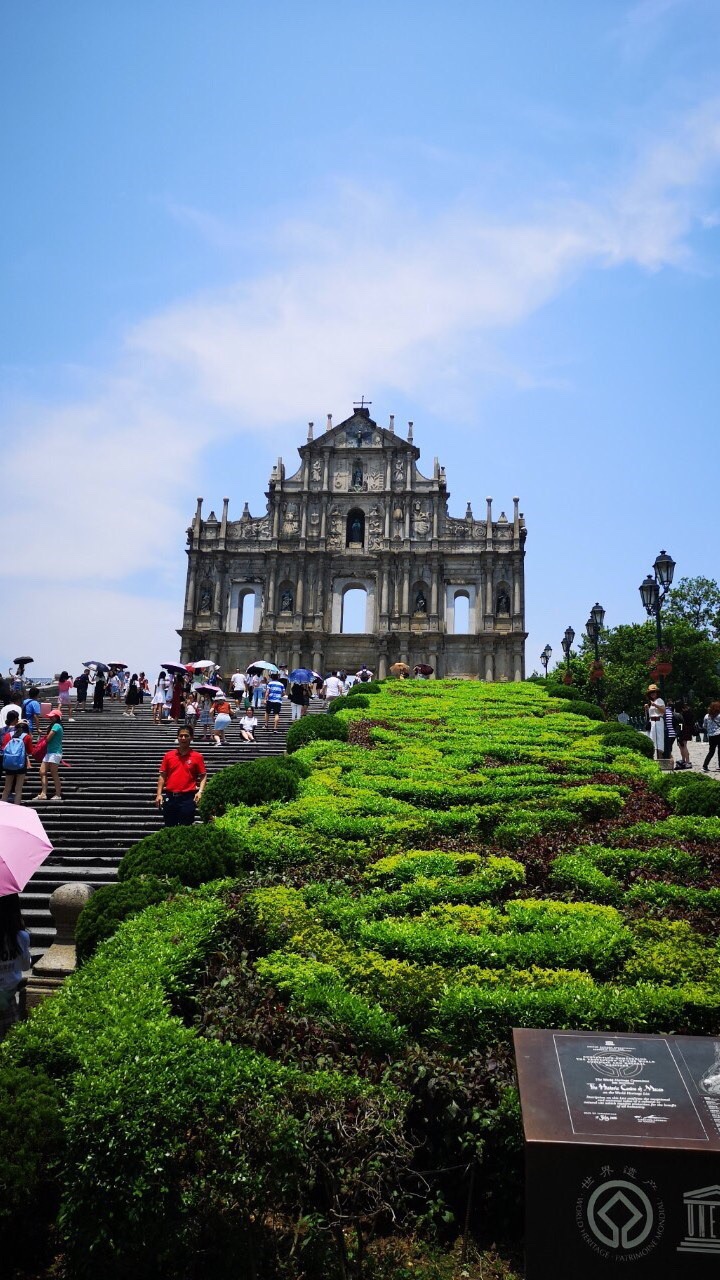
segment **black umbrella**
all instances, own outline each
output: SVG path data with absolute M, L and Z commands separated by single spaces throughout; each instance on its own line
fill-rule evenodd
M 25 656 L 16 658 L 13 660 L 15 664 L 23 666 L 34 661 L 33 657 Z

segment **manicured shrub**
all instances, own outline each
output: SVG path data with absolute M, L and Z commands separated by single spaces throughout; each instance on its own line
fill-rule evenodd
M 292 724 L 288 731 L 286 741 L 288 754 L 295 752 L 309 743 L 318 739 L 332 739 L 347 740 L 347 726 L 335 716 L 316 714 L 306 716 Z
M 291 800 L 297 795 L 300 778 L 309 771 L 299 763 L 287 757 L 264 758 L 235 764 L 221 770 L 208 780 L 200 804 L 200 814 L 204 821 L 220 816 L 230 807 L 240 805 L 256 806 L 278 800 L 283 801 Z
M 100 943 L 114 934 L 121 923 L 129 917 L 137 914 L 149 906 L 163 901 L 183 887 L 179 878 L 163 879 L 151 875 L 143 876 L 102 887 L 95 892 L 81 912 L 76 930 L 77 963 L 82 964 L 92 956 Z
M 346 695 L 340 696 L 332 700 L 328 709 L 329 714 L 335 714 L 340 710 L 346 708 L 350 709 L 357 708 L 366 708 L 370 706 L 370 700 L 367 695 L 353 692 Z
M 573 699 L 568 701 L 568 705 L 563 707 L 563 711 L 594 720 L 605 720 L 602 710 L 596 705 L 579 699 Z
M 574 701 L 581 700 L 581 695 L 579 691 L 572 686 L 554 683 L 550 683 L 546 687 L 543 676 L 540 679 L 540 687 L 545 688 L 550 697 L 563 699 L 569 701 Z
M 607 726 L 601 726 L 597 731 L 602 740 L 606 745 L 631 750 L 651 760 L 655 758 L 655 748 L 650 738 L 636 730 L 609 722 Z
M 720 817 L 720 785 L 715 781 L 688 774 L 684 777 L 684 785 L 671 787 L 668 793 L 668 800 L 674 812 L 680 815 L 695 815 L 709 817 Z M 683 777 L 682 773 L 678 775 L 678 780 Z
M 118 871 L 118 881 L 127 881 L 142 876 L 178 879 L 183 885 L 194 886 L 234 873 L 241 865 L 242 853 L 231 832 L 212 824 L 167 828 L 146 837 L 131 848 L 122 859 Z
M 3 1274 L 10 1275 L 16 1266 L 25 1275 L 49 1261 L 50 1233 L 60 1200 L 60 1164 L 65 1145 L 61 1114 L 62 1099 L 58 1087 L 43 1071 L 22 1066 L 0 1067 L 0 1131 L 2 1135 L 2 1158 L 0 1162 L 0 1233 L 2 1238 Z

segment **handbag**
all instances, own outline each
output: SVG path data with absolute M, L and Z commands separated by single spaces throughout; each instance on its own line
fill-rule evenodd
M 44 735 L 30 748 L 28 753 L 32 760 L 37 763 L 41 763 L 46 755 L 48 743 L 48 736 Z

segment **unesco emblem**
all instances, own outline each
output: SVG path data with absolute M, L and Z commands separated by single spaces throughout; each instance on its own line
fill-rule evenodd
M 664 1207 L 657 1195 L 656 1184 L 651 1180 L 640 1180 L 634 1168 L 627 1167 L 617 1173 L 605 1165 L 599 1178 L 589 1177 L 583 1181 L 581 1194 L 576 1201 L 575 1218 L 580 1234 L 587 1245 L 602 1257 L 611 1261 L 626 1262 L 645 1258 L 654 1248 L 664 1233 L 665 1219 Z

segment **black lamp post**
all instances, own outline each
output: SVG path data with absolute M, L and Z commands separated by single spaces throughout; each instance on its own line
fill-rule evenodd
M 661 550 L 654 563 L 654 575 L 647 575 L 639 587 L 642 602 L 647 614 L 655 617 L 658 648 L 662 647 L 661 608 L 672 583 L 675 567 L 675 563 L 665 550 Z M 661 690 L 664 691 L 664 677 L 660 676 Z
M 594 651 L 595 663 L 599 663 L 599 640 L 603 625 L 605 615 L 605 611 L 597 601 L 590 611 L 590 615 L 586 623 L 586 633 L 593 646 Z M 599 703 L 600 699 L 599 679 L 597 680 L 598 685 L 597 696 Z
M 575 633 L 571 626 L 566 628 L 561 644 L 562 649 L 565 656 L 567 673 L 570 674 L 570 656 L 572 647 L 575 637 Z
M 547 677 L 548 666 L 552 653 L 551 645 L 547 644 L 540 655 L 540 660 L 544 668 L 545 679 Z

